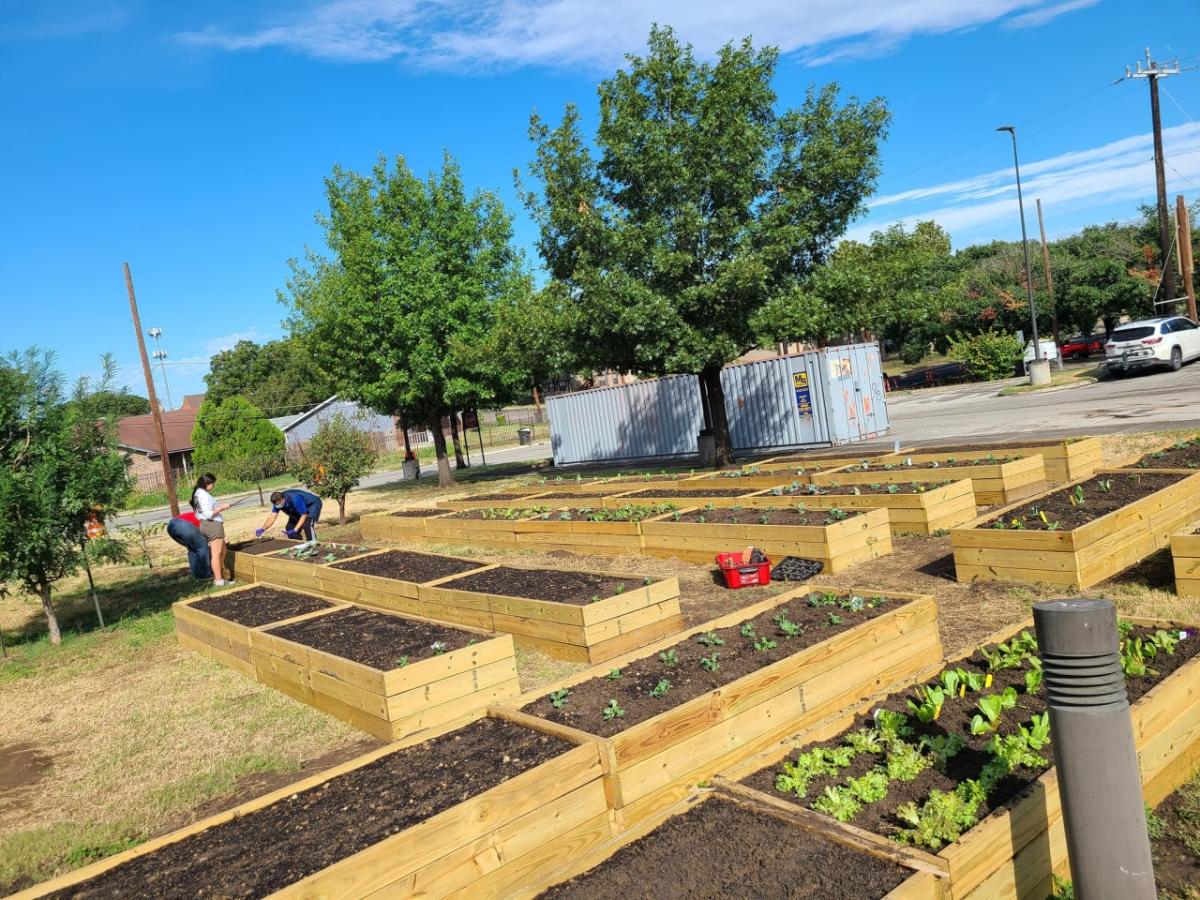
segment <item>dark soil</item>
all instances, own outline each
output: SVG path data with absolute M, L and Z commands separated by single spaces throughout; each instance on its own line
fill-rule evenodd
M 1044 693 L 1026 694 L 1024 684 L 1024 669 L 1005 669 L 993 672 L 993 685 L 980 693 L 967 692 L 965 697 L 948 697 L 937 720 L 927 724 L 920 723 L 907 707 L 907 700 L 916 696 L 912 689 L 891 695 L 876 707 L 907 713 L 916 733 L 906 740 L 914 744 L 923 735 L 937 736 L 958 733 L 967 741 L 964 748 L 950 760 L 945 773 L 929 767 L 910 782 L 891 781 L 886 798 L 863 807 L 850 823 L 888 837 L 904 825 L 895 815 L 895 809 L 912 800 L 919 806 L 932 790 L 952 791 L 961 781 L 976 777 L 991 757 L 985 749 L 993 734 L 970 735 L 970 721 L 977 712 L 978 698 L 984 694 L 998 693 L 1011 685 L 1019 692 L 1016 708 L 1003 712 L 1000 734 L 1016 733 L 1019 726 L 1045 710 Z M 826 790 L 886 763 L 886 754 L 859 753 L 849 766 L 834 776 L 821 776 L 809 782 L 805 799 L 775 789 L 776 775 L 784 771 L 783 762 L 761 770 L 742 780 L 745 784 L 798 804 L 809 806 Z M 1131 704 L 1200 651 L 1200 641 L 1194 636 L 1180 643 L 1173 655 L 1159 657 L 1151 662 L 1158 675 L 1126 679 Z M 1018 800 L 1046 767 L 1036 769 L 1022 768 L 1005 778 L 979 809 L 978 816 L 981 820 L 992 811 Z M 988 672 L 986 660 L 978 653 L 955 666 L 971 672 Z M 842 743 L 840 738 L 804 747 L 790 758 L 817 747 L 832 747 Z M 871 717 L 861 715 L 847 732 L 872 726 Z M 1041 752 L 1048 762 L 1052 760 L 1052 751 L 1048 745 Z M 1145 636 L 1153 630 L 1138 628 L 1134 635 Z
M 460 499 L 466 501 L 508 501 L 525 499 L 529 497 L 529 492 L 522 492 L 520 493 L 490 493 L 474 495 Z
M 505 507 L 499 508 L 490 507 L 458 511 L 451 514 L 447 518 L 457 519 L 515 521 L 519 519 L 531 517 L 545 510 L 545 507 Z
M 502 566 L 447 581 L 438 586 L 458 590 L 580 605 L 588 604 L 596 598 L 605 599 L 623 592 L 644 587 L 642 580 L 572 571 L 525 569 Z
M 441 515 L 445 514 L 445 510 L 430 508 L 423 508 L 421 509 L 411 509 L 401 510 L 390 513 L 394 517 L 417 518 L 422 518 Z
M 447 577 L 481 567 L 487 563 L 459 559 L 451 557 L 407 551 L 394 550 L 347 562 L 334 564 L 331 568 L 405 581 L 420 583 Z
M 28 793 L 44 780 L 52 771 L 55 759 L 31 743 L 14 743 L 0 746 L 0 814 L 19 810 Z
M 1026 530 L 1050 530 L 1049 526 L 1057 522 L 1058 530 L 1072 530 L 1173 484 L 1186 477 L 1185 475 L 1147 472 L 1135 474 L 1106 474 L 1097 476 L 1073 488 L 1061 489 L 989 520 L 979 527 L 996 527 L 993 523 L 1003 521 L 1005 529 L 1014 529 L 1014 519 Z M 1083 503 L 1074 502 L 1077 490 L 1083 490 Z M 1045 514 L 1044 522 L 1039 512 Z
M 685 498 L 708 497 L 740 497 L 752 491 L 748 488 L 728 488 L 699 487 L 690 489 L 675 488 L 667 489 L 648 489 L 627 495 L 621 499 L 633 500 L 637 498 Z
M 1194 897 L 1196 885 L 1200 884 L 1200 784 L 1195 779 L 1166 798 L 1154 812 L 1161 821 L 1161 829 L 1152 833 L 1151 845 L 1156 883 L 1161 899 Z
M 992 466 L 1014 461 L 1023 457 L 1010 454 L 995 454 L 990 458 L 986 457 L 978 458 L 957 458 L 950 456 L 937 460 L 927 461 L 913 460 L 911 465 L 905 464 L 904 460 L 870 463 L 864 463 L 860 466 L 856 465 L 849 471 L 902 471 L 908 469 L 919 470 L 934 469 L 946 467 L 963 467 Z
M 918 494 L 952 483 L 947 480 L 934 482 L 926 481 L 890 484 L 884 483 L 860 484 L 840 484 L 835 482 L 819 485 L 802 485 L 790 486 L 777 496 L 802 500 L 805 496 L 844 495 Z M 768 495 L 775 495 L 773 491 Z
M 815 593 L 714 633 L 725 643 L 706 646 L 697 638 L 681 641 L 671 648 L 678 663 L 669 666 L 662 654 L 637 660 L 620 671 L 620 678 L 599 677 L 571 687 L 566 705 L 556 710 L 547 696 L 523 707 L 528 713 L 606 737 L 767 666 L 895 608 L 890 600 L 856 613 L 833 604 L 812 606 L 806 599 L 819 600 L 827 596 Z M 785 637 L 775 619 L 782 613 L 803 632 L 794 637 Z M 604 709 L 614 698 L 625 711 L 624 717 L 602 718 Z M 711 673 L 701 666 L 700 659 L 718 653 L 718 670 Z M 671 682 L 668 692 L 660 697 L 648 696 L 664 677 Z M 777 646 L 760 651 L 755 649 L 756 639 L 773 641 Z M 744 637 L 740 631 L 749 622 L 756 638 Z
M 673 818 L 591 870 L 540 895 L 545 898 L 578 898 L 582 900 L 617 900 L 654 895 L 711 899 L 775 897 L 852 900 L 876 900 L 890 892 L 912 873 L 907 869 L 798 829 L 772 817 L 750 811 L 730 801 L 712 798 Z
M 1150 453 L 1143 457 L 1134 464 L 1135 468 L 1165 469 L 1193 469 L 1200 468 L 1200 440 L 1180 442 L 1168 448 Z
M 264 897 L 477 795 L 571 749 L 567 742 L 497 719 L 483 719 L 458 730 L 389 755 L 349 773 L 114 868 L 82 884 L 48 895 L 55 898 L 80 897 L 241 898 Z
M 447 651 L 459 649 L 479 640 L 479 635 L 432 623 L 353 607 L 336 611 L 328 615 L 270 629 L 270 634 L 381 670 L 399 668 L 401 658 L 407 657 L 414 661 L 435 655 L 432 646 L 436 641 L 444 644 Z
M 578 492 L 568 491 L 560 491 L 540 494 L 533 500 L 540 503 L 544 499 L 573 499 L 583 503 L 587 502 L 590 499 L 598 501 L 607 494 L 611 494 L 620 493 L 624 490 L 631 489 L 628 487 L 614 486 L 611 491 L 604 492 L 593 494 L 586 494 Z
M 854 509 L 846 509 L 841 519 L 830 514 L 830 510 L 807 510 L 803 511 L 793 508 L 771 509 L 745 508 L 746 509 L 716 508 L 711 510 L 701 509 L 683 513 L 679 519 L 673 521 L 696 523 L 702 520 L 708 524 L 781 525 L 827 525 L 871 511 L 870 510 Z
M 263 539 L 255 539 L 241 542 L 237 544 L 230 545 L 229 549 L 241 553 L 252 555 L 261 555 L 297 546 L 298 542 L 291 540 L 267 538 Z
M 548 510 L 535 512 L 531 518 L 555 521 L 629 522 L 637 522 L 674 511 L 680 507 L 673 503 L 664 503 L 646 504 L 632 503 L 616 508 L 602 508 L 599 504 L 589 507 L 584 500 L 578 507 Z
M 314 552 L 286 551 L 280 554 L 280 558 L 285 558 L 295 561 L 323 565 L 361 555 L 370 551 L 371 548 L 358 545 L 349 545 L 330 543 L 319 543 L 310 549 Z
M 256 586 L 243 591 L 210 597 L 191 604 L 194 609 L 249 627 L 256 627 L 333 607 L 331 602 L 319 598 L 268 587 Z

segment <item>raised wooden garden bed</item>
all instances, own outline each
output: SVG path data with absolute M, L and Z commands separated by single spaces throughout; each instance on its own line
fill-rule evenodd
M 460 576 L 454 576 L 419 587 L 422 614 L 431 619 L 469 624 L 511 634 L 519 646 L 536 649 L 562 660 L 596 663 L 607 660 L 679 631 L 682 627 L 678 579 L 625 578 L 607 573 L 520 568 L 494 565 Z
M 440 517 L 426 520 L 425 540 L 431 543 L 513 549 L 517 547 L 517 526 L 520 520 L 545 508 L 538 506 L 527 506 L 523 505 L 514 507 L 487 508 L 449 512 Z
M 1174 569 L 1176 593 L 1180 596 L 1200 597 L 1200 530 L 1200 523 L 1193 522 L 1184 530 L 1171 534 L 1169 540 Z
M 811 481 L 816 484 L 854 484 L 922 482 L 971 479 L 977 506 L 987 506 L 1010 503 L 1036 495 L 1046 490 L 1047 485 L 1045 472 L 1041 456 L 1034 455 L 1004 462 L 959 460 L 960 464 L 926 465 L 914 460 L 914 465 L 906 465 L 903 460 L 872 463 L 865 470 L 859 465 L 814 474 Z
M 448 500 L 438 500 L 436 504 L 437 509 L 443 511 L 457 511 L 515 505 L 554 505 L 543 503 L 541 499 L 544 495 L 546 489 L 542 489 L 535 492 L 503 491 L 479 494 L 461 498 Z M 570 495 L 577 500 L 576 494 Z
M 690 509 L 657 517 L 641 523 L 643 552 L 648 555 L 711 563 L 716 553 L 736 551 L 751 545 L 761 549 L 771 558 L 794 556 L 820 560 L 828 573 L 836 573 L 865 560 L 889 554 L 892 549 L 888 510 L 880 509 L 848 511 L 842 520 L 834 520 L 828 511 L 815 510 L 799 514 L 789 509 L 772 512 L 750 509 L 739 511 L 719 509 Z M 786 524 L 774 524 L 775 518 Z M 764 516 L 769 524 L 761 523 Z
M 19 894 L 22 899 L 49 896 L 192 898 L 198 896 L 336 897 L 340 898 L 469 896 L 495 898 L 531 895 L 549 883 L 553 872 L 612 837 L 604 780 L 606 761 L 595 743 L 549 734 L 489 716 L 454 730 L 445 729 L 391 745 Z
M 259 557 L 277 553 L 299 545 L 300 542 L 289 539 L 271 538 L 249 540 L 230 545 L 226 550 L 224 578 L 251 583 L 256 580 L 256 564 Z
M 250 633 L 256 629 L 333 611 L 343 605 L 315 596 L 251 585 L 231 589 L 206 596 L 175 602 L 172 606 L 178 639 L 181 645 L 219 662 L 250 678 L 256 678 L 256 673 L 251 656 Z
M 365 515 L 360 518 L 360 529 L 364 541 L 390 541 L 423 540 L 426 533 L 426 521 L 431 518 L 448 514 L 446 510 L 431 508 L 409 508 L 383 513 Z
M 970 526 L 951 530 L 957 580 L 1017 581 L 1091 587 L 1169 544 L 1169 536 L 1200 516 L 1200 473 L 1117 470 L 1050 491 L 1036 498 L 984 515 Z
M 686 897 L 801 897 L 813 900 L 906 900 L 934 900 L 941 896 L 936 876 L 918 869 L 900 852 L 888 858 L 863 852 L 861 848 L 823 833 L 788 809 L 762 803 L 757 797 L 700 790 L 671 807 L 662 822 L 651 821 L 626 831 L 572 861 L 569 867 L 554 876 L 564 880 L 540 896 L 552 900 L 625 900 L 634 886 L 669 885 L 671 895 Z
M 989 455 L 1026 457 L 1034 455 L 1042 456 L 1047 481 L 1056 483 L 1071 481 L 1092 476 L 1102 465 L 1102 444 L 1098 438 L 1083 437 L 1058 440 L 997 443 L 973 443 L 968 445 L 936 446 L 879 457 L 874 462 L 893 462 L 900 459 L 911 458 L 913 462 L 944 461 L 948 456 L 960 459 L 980 459 Z
M 331 565 L 322 571 L 318 594 L 402 614 L 426 616 L 419 599 L 419 586 L 483 568 L 487 563 L 461 557 L 401 550 L 383 550 L 356 559 Z
M 815 469 L 805 473 L 801 472 L 757 473 L 752 471 L 713 473 L 697 476 L 685 483 L 688 490 L 705 487 L 724 488 L 744 488 L 747 494 L 762 489 L 775 487 L 796 481 L 806 484 L 811 472 L 820 471 Z
M 1194 470 L 1200 469 L 1200 436 L 1187 440 L 1183 440 L 1145 455 L 1135 462 L 1129 467 L 1139 469 Z
M 250 632 L 251 658 L 259 681 L 384 740 L 396 740 L 413 733 L 463 719 L 493 703 L 515 696 L 519 691 L 512 637 L 349 606 L 288 623 Z
M 622 501 L 612 498 L 609 508 L 576 506 L 546 512 L 520 521 L 515 526 L 518 545 L 541 551 L 558 550 L 581 553 L 614 555 L 642 553 L 641 525 L 646 519 L 677 509 L 679 504 L 669 501 L 657 504 L 639 501 Z
M 326 586 L 339 580 L 339 576 L 332 569 L 333 564 L 377 553 L 376 549 L 359 545 L 317 544 L 300 551 L 304 556 L 296 556 L 296 548 L 254 557 L 254 580 L 334 597 L 332 592 L 326 590 Z
M 827 451 L 815 450 L 805 454 L 776 456 L 759 462 L 746 464 L 742 467 L 744 472 L 753 470 L 763 473 L 811 473 L 815 471 L 843 467 L 847 465 L 867 461 L 874 461 L 892 454 L 892 450 L 879 447 L 863 448 L 860 452 L 831 450 Z
M 787 804 L 822 822 L 827 831 L 842 831 L 848 840 L 872 841 L 882 848 L 901 848 L 890 834 L 913 824 L 889 813 L 913 797 L 915 817 L 934 789 L 953 793 L 962 778 L 983 777 L 985 761 L 997 758 L 983 746 L 995 735 L 1019 737 L 1017 724 L 1037 732 L 1032 715 L 1044 706 L 1039 687 L 1027 688 L 1035 668 L 1021 660 L 1015 669 L 1001 668 L 992 673 L 984 656 L 971 651 L 949 662 L 943 671 L 963 671 L 976 678 L 994 674 L 995 683 L 967 691 L 965 700 L 947 698 L 935 721 L 924 726 L 908 702 L 926 699 L 916 690 L 875 698 L 832 717 L 763 752 L 760 756 L 730 767 L 713 781 L 716 788 L 763 795 Z M 909 838 L 918 845 L 905 851 L 921 853 L 948 883 L 948 897 L 980 899 L 1002 897 L 1041 900 L 1051 894 L 1053 875 L 1067 875 L 1066 845 L 1055 769 L 1042 769 L 1052 762 L 1050 747 L 1044 743 L 1026 749 L 1042 759 L 1023 758 L 985 795 L 979 821 L 955 839 L 930 830 L 937 839 L 922 847 L 924 833 L 917 827 Z M 1195 657 L 1197 634 L 1189 627 L 1187 639 L 1149 661 L 1167 674 L 1129 677 L 1135 740 L 1146 801 L 1153 805 L 1190 778 L 1200 756 L 1200 658 Z M 778 775 L 814 772 L 807 764 L 790 769 L 782 763 L 799 750 L 850 748 L 856 744 L 846 736 L 879 729 L 884 722 L 874 711 L 881 708 L 905 715 L 903 727 L 913 730 L 901 740 L 922 758 L 925 769 L 889 772 L 896 746 L 885 740 L 881 751 L 860 742 L 849 762 L 827 759 L 833 766 L 808 777 L 803 800 L 794 793 L 795 781 L 778 783 Z M 831 816 L 841 807 L 840 794 L 854 796 L 847 779 L 871 772 L 879 759 L 890 782 L 881 800 L 864 799 L 844 825 Z M 980 696 L 1001 694 L 1001 685 L 1013 685 L 1017 699 L 1014 713 L 1001 711 L 998 728 L 974 737 L 968 724 Z M 963 755 L 944 774 L 933 762 L 933 750 L 919 740 L 924 736 L 964 735 Z M 1013 641 L 997 648 L 993 642 L 1032 631 L 1031 620 L 982 644 L 993 651 L 1016 650 Z M 1135 618 L 1129 622 L 1145 637 L 1171 624 Z
M 698 488 L 677 485 L 672 488 L 653 488 L 637 490 L 605 497 L 603 502 L 606 509 L 615 509 L 632 504 L 651 506 L 670 504 L 676 507 L 710 506 L 717 507 L 729 507 L 741 505 L 744 498 L 751 496 L 760 489 L 750 490 L 743 486 L 709 486 Z
M 907 534 L 929 535 L 965 524 L 975 519 L 977 512 L 971 480 L 963 479 L 948 483 L 916 483 L 864 484 L 845 487 L 836 484 L 803 486 L 780 493 L 765 491 L 738 500 L 736 504 L 745 508 L 758 509 L 793 506 L 803 504 L 810 509 L 887 509 L 892 535 Z M 852 493 L 855 487 L 860 493 Z
M 691 785 L 759 751 L 784 736 L 892 685 L 902 684 L 941 665 L 936 603 L 930 596 L 870 591 L 856 594 L 807 588 L 786 593 L 720 618 L 524 696 L 515 702 L 525 716 L 538 717 L 599 736 L 610 764 L 612 801 L 622 829 L 653 818 L 686 794 Z M 662 678 L 674 680 L 673 692 L 661 693 Z M 605 713 L 616 702 L 619 712 Z

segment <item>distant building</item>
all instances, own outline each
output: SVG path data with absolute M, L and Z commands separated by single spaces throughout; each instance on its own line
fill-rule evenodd
M 160 450 L 153 415 L 147 414 L 119 418 L 117 424 L 117 447 L 126 454 L 129 475 L 137 480 L 138 487 L 144 491 L 164 488 Z M 192 435 L 199 408 L 199 403 L 176 410 L 167 411 L 162 414 L 164 436 L 172 471 L 178 477 L 190 476 L 193 446 Z
M 321 423 L 341 415 L 360 431 L 370 435 L 378 452 L 386 452 L 402 446 L 402 439 L 398 434 L 395 421 L 392 417 L 379 414 L 352 401 L 339 399 L 336 395 L 298 415 L 271 418 L 271 422 L 283 432 L 287 448 L 299 450 L 314 436 Z

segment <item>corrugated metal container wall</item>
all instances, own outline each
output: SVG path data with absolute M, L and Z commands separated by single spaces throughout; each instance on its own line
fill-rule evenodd
M 847 443 L 886 434 L 889 426 L 877 345 L 864 342 L 726 367 L 721 374 L 734 451 L 775 449 Z M 696 453 L 696 436 L 704 424 L 696 376 L 682 375 L 546 398 L 555 464 L 589 461 L 687 455 Z
M 678 375 L 613 387 L 600 388 L 547 398 L 546 403 L 554 461 L 559 464 L 605 459 L 614 460 L 644 457 L 688 455 L 696 452 L 696 436 L 703 425 L 697 378 L 691 375 Z

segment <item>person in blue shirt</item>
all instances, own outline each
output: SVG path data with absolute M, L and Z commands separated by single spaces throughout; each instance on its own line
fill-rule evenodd
M 284 491 L 277 491 L 271 494 L 272 510 L 263 527 L 255 531 L 256 537 L 261 537 L 274 523 L 278 514 L 282 512 L 286 514 L 288 519 L 285 529 L 286 536 L 294 539 L 303 535 L 306 541 L 316 541 L 315 526 L 319 523 L 322 507 L 322 501 L 318 496 L 300 489 L 289 489 Z

